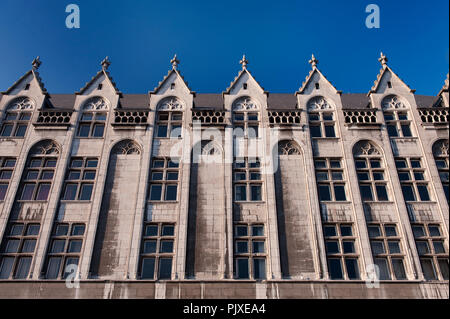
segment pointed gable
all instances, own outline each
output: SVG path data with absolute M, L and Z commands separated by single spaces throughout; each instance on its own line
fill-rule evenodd
M 326 86 L 330 88 L 336 94 L 341 94 L 342 92 L 336 89 L 334 85 L 329 81 L 317 67 L 318 61 L 313 54 L 312 58 L 309 62 L 312 66 L 312 68 L 302 85 L 296 94 L 306 94 L 304 93 L 310 94 L 316 87 L 317 82 L 320 87 Z
M 164 94 L 166 91 L 171 89 L 173 84 L 177 87 L 181 86 L 185 88 L 189 93 L 195 96 L 195 92 L 190 89 L 187 82 L 178 70 L 178 66 L 179 62 L 175 53 L 174 58 L 170 61 L 172 65 L 172 69 L 168 73 L 163 79 L 163 80 L 159 82 L 157 87 L 154 88 L 154 90 L 149 92 L 149 94 L 156 94 L 160 93 Z
M 396 87 L 397 88 L 402 88 L 406 90 L 411 93 L 416 92 L 410 88 L 391 68 L 387 65 L 388 59 L 382 52 L 379 60 L 382 65 L 382 68 L 377 76 L 377 78 L 368 94 L 369 95 L 373 93 L 380 93 L 384 92 L 388 89 Z
M 49 95 L 42 80 L 37 70 L 38 70 L 41 64 L 40 57 L 38 57 L 33 60 L 32 65 L 32 69 L 27 72 L 15 82 L 12 86 L 2 93 L 4 95 L 9 95 L 15 92 L 17 93 L 25 89 L 26 85 L 30 83 L 30 86 L 35 85 L 43 95 Z
M 121 97 L 122 97 L 122 92 L 117 88 L 116 84 L 113 79 L 109 72 L 107 70 L 111 63 L 110 62 L 108 57 L 107 57 L 101 62 L 102 68 L 89 82 L 87 82 L 79 91 L 74 94 L 79 95 L 85 94 L 89 89 L 92 89 L 92 87 L 97 88 L 99 84 L 106 81 L 114 91 L 115 93 Z
M 268 94 L 268 93 L 252 75 L 250 71 L 247 68 L 248 61 L 244 55 L 240 63 L 242 65 L 242 69 L 235 78 L 230 84 L 229 86 L 223 94 L 223 95 L 228 94 L 237 94 L 241 90 L 247 90 L 251 88 L 256 88 L 262 94 Z M 247 88 L 244 88 L 244 84 L 246 84 Z

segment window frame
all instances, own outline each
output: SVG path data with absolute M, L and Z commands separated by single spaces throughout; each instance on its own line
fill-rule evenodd
M 433 201 L 430 186 L 429 188 L 430 182 L 422 158 L 416 157 L 396 157 L 395 160 L 396 168 L 397 172 L 400 182 L 404 199 L 406 203 L 413 202 L 423 202 L 428 203 Z M 411 187 L 414 200 L 408 200 L 405 194 L 404 188 Z M 428 200 L 422 200 L 422 194 L 420 191 L 420 187 L 422 187 L 425 186 L 427 192 Z M 412 162 L 420 162 L 420 167 L 413 167 Z M 406 167 L 399 167 L 397 163 L 402 162 L 406 163 Z M 423 179 L 415 179 L 418 173 L 423 175 Z M 406 176 L 406 172 L 410 178 L 406 180 L 399 176 Z
M 108 119 L 108 110 L 100 110 L 96 111 L 90 110 L 86 110 L 81 112 L 76 133 L 76 137 L 82 139 L 101 139 L 105 137 L 105 135 Z M 98 125 L 103 125 L 103 131 L 102 136 L 95 136 L 94 133 Z M 80 134 L 82 126 L 89 126 L 89 132 L 87 136 L 81 136 Z M 92 116 L 90 120 L 82 119 L 86 116 Z M 105 116 L 105 119 L 98 120 L 98 116 Z
M 161 202 L 174 203 L 178 202 L 179 198 L 179 192 L 181 177 L 180 178 L 181 167 L 181 163 L 180 159 L 174 159 L 166 157 L 153 157 L 151 162 L 151 166 L 149 178 L 149 187 L 147 201 L 150 202 Z M 167 197 L 167 188 L 172 186 L 176 186 L 176 198 L 168 200 Z M 152 191 L 153 187 L 161 187 L 160 199 L 152 199 Z M 177 173 L 177 180 L 172 179 L 168 179 L 169 174 Z M 159 161 L 163 161 L 164 163 L 162 167 L 153 166 Z M 162 174 L 161 179 L 157 179 L 153 180 L 154 174 Z M 177 167 L 171 167 L 169 163 L 178 163 Z
M 262 172 L 262 163 L 260 158 L 252 158 L 248 157 L 240 158 L 235 157 L 233 164 L 233 196 L 234 202 L 257 203 L 264 202 L 264 182 Z M 246 200 L 237 200 L 237 187 L 245 187 L 246 193 Z M 256 199 L 252 199 L 252 187 L 259 187 L 260 191 L 260 198 Z M 245 174 L 245 179 L 236 179 L 237 174 Z M 259 179 L 252 179 L 252 173 L 254 177 L 255 176 L 259 176 Z M 258 163 L 258 167 L 252 167 L 253 163 Z M 243 163 L 243 166 L 239 166 Z
M 310 129 L 310 134 L 312 139 L 335 139 L 339 138 L 338 133 L 336 129 L 337 127 L 336 123 L 337 121 L 336 116 L 336 112 L 333 110 L 308 110 L 308 121 Z M 320 136 L 313 136 L 311 132 L 311 127 L 319 127 L 320 132 Z M 327 127 L 333 127 L 334 136 L 327 136 Z M 324 118 L 328 115 L 332 115 L 332 121 Z M 312 116 L 318 116 L 320 119 L 312 119 Z
M 318 191 L 319 202 L 334 202 L 339 203 L 348 202 L 347 179 L 344 168 L 342 158 L 331 158 L 333 157 L 325 158 L 318 157 L 314 159 L 314 164 L 315 170 L 316 180 Z M 328 186 L 330 196 L 330 200 L 321 200 L 320 186 Z M 336 200 L 336 187 L 341 186 L 345 189 L 344 190 L 345 200 Z M 333 178 L 333 173 L 339 173 L 343 175 L 341 180 Z M 327 173 L 327 179 L 323 180 L 318 178 L 318 174 L 322 174 Z M 318 167 L 317 162 L 326 162 L 325 167 Z M 331 162 L 339 162 L 339 168 L 332 166 Z

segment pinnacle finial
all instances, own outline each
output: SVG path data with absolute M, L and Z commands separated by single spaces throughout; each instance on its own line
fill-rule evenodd
M 382 51 L 380 55 L 379 61 L 382 65 L 383 67 L 387 66 L 388 58 L 386 56 Z
M 32 64 L 33 70 L 37 70 L 40 66 L 43 63 L 40 61 L 40 57 L 38 55 L 32 62 Z
M 108 56 L 101 62 L 102 68 L 102 69 L 106 71 L 109 67 L 111 64 L 111 63 Z
M 248 60 L 246 58 L 245 54 L 244 54 L 242 59 L 241 59 L 239 63 L 241 64 L 243 69 L 246 69 L 247 63 L 248 65 Z
M 309 60 L 309 63 L 313 66 L 311 67 L 315 68 L 319 62 L 315 57 L 313 53 L 312 56 L 311 60 Z
M 177 58 L 177 54 L 176 53 L 172 59 L 171 59 L 170 63 L 172 64 L 172 68 L 175 69 L 177 69 L 177 67 L 180 62 Z

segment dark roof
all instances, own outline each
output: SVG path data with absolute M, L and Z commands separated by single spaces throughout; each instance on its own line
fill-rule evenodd
M 149 96 L 146 94 L 123 94 L 123 96 L 120 100 L 120 104 L 123 109 L 149 109 Z
M 75 102 L 76 96 L 73 94 L 51 94 L 49 98 L 50 103 L 53 108 L 58 109 L 73 110 Z
M 342 93 L 341 98 L 343 109 L 354 109 L 356 110 L 361 109 L 365 109 L 370 108 L 370 100 L 367 94 L 343 94 Z
M 415 95 L 416 103 L 418 108 L 426 108 L 433 107 L 438 101 L 440 97 L 419 95 Z
M 194 108 L 197 108 L 202 109 L 200 108 L 209 109 L 223 109 L 223 99 L 222 94 L 196 94 L 195 98 L 194 99 Z
M 292 109 L 292 110 L 296 109 L 297 103 L 297 99 L 296 95 L 292 94 L 288 94 L 271 93 L 268 97 L 268 109 L 275 109 L 288 110 Z

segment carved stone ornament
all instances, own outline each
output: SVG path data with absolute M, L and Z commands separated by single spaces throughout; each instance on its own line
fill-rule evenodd
M 83 109 L 86 110 L 96 111 L 101 110 L 107 110 L 108 108 L 107 102 L 102 98 L 100 97 L 94 97 L 90 99 L 84 104 L 84 105 Z
M 11 103 L 9 104 L 8 109 L 8 110 L 12 111 L 17 110 L 17 111 L 24 110 L 30 110 L 34 109 L 34 103 L 30 98 L 26 97 L 21 97 L 16 99 Z
M 301 155 L 299 147 L 297 146 L 295 142 L 291 141 L 280 141 L 278 145 L 278 154 L 281 155 Z
M 163 100 L 159 105 L 158 109 L 161 110 L 168 110 L 166 111 L 175 110 L 182 110 L 183 108 L 182 104 L 178 99 L 174 97 L 170 97 Z
M 114 152 L 115 154 L 128 155 L 139 155 L 141 154 L 141 150 L 138 144 L 131 140 L 126 140 L 119 142 L 114 148 Z
M 370 142 L 368 141 L 363 141 L 365 142 L 361 142 L 356 145 L 355 148 L 354 154 L 358 156 L 364 156 L 377 155 L 381 155 L 380 151 Z
M 333 108 L 329 102 L 323 97 L 315 97 L 309 101 L 308 104 L 308 109 L 311 110 L 322 110 L 331 109 Z
M 234 102 L 233 106 L 233 110 L 237 111 L 256 110 L 258 109 L 258 107 L 256 103 L 250 98 L 248 97 L 243 97 L 245 98 L 241 98 Z

